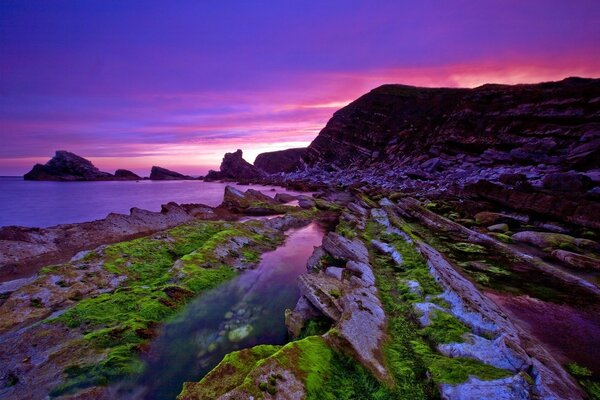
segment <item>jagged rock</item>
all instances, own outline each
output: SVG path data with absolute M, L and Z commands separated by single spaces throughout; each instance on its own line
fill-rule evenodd
M 110 173 L 100 171 L 88 160 L 70 152 L 60 150 L 56 152 L 54 157 L 45 164 L 36 164 L 31 171 L 24 175 L 24 180 L 46 180 L 69 181 L 85 181 L 110 180 L 114 178 Z
M 168 169 L 156 166 L 153 166 L 151 169 L 150 180 L 190 180 L 194 179 L 193 177 L 186 175 L 181 174 L 177 172 L 169 170 Z
M 579 254 L 564 250 L 555 250 L 552 252 L 552 256 L 572 267 L 579 269 L 596 270 L 600 271 L 600 259 L 594 258 Z
M 262 153 L 257 156 L 254 162 L 254 166 L 267 173 L 272 174 L 283 172 L 291 172 L 301 167 L 301 158 L 306 152 L 306 148 L 293 148 L 291 149 Z
M 386 368 L 383 360 L 382 349 L 386 319 L 385 313 L 377 295 L 377 289 L 372 286 L 367 288 L 358 287 L 344 293 L 340 301 L 343 312 L 341 318 L 335 326 L 336 330 L 325 335 L 329 342 L 343 351 L 350 351 L 358 361 L 373 372 L 375 376 L 385 382 L 391 382 L 392 378 Z
M 550 190 L 562 192 L 581 192 L 590 188 L 592 181 L 588 176 L 577 173 L 557 173 L 544 176 L 543 181 L 543 187 Z
M 519 374 L 513 376 L 501 379 L 493 380 L 481 380 L 475 377 L 471 377 L 467 382 L 455 385 L 447 384 L 440 385 L 440 393 L 443 400 L 479 400 L 483 399 L 506 400 L 530 400 L 529 389 L 529 385 L 525 379 Z
M 321 245 L 317 247 L 315 247 L 313 252 L 307 261 L 307 271 L 311 271 L 320 269 L 321 265 L 321 260 L 326 254 Z
M 124 169 L 119 169 L 115 171 L 114 178 L 120 180 L 138 180 L 142 179 L 141 177 L 131 171 Z
M 224 156 L 218 172 L 212 170 L 206 175 L 205 180 L 254 180 L 262 177 L 266 174 L 261 170 L 249 163 L 244 159 L 242 150 L 239 149 L 232 153 L 226 153 Z
M 279 202 L 257 190 L 249 189 L 245 192 L 242 192 L 232 186 L 227 185 L 225 189 L 224 198 L 222 203 L 218 208 L 223 208 L 236 213 L 242 213 L 250 215 L 273 215 L 282 213 L 281 208 L 286 206 L 281 206 Z
M 369 260 L 368 250 L 359 239 L 350 240 L 334 232 L 330 232 L 324 237 L 322 246 L 325 251 L 338 260 L 362 262 L 368 264 Z

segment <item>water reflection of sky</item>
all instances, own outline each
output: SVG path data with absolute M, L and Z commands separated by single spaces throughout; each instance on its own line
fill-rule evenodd
M 203 295 L 190 304 L 182 313 L 165 326 L 153 344 L 148 355 L 145 373 L 137 382 L 127 384 L 120 397 L 133 397 L 141 399 L 165 399 L 174 398 L 180 392 L 184 381 L 197 381 L 219 363 L 226 354 L 232 351 L 260 344 L 283 344 L 286 340 L 287 331 L 284 321 L 285 308 L 293 308 L 299 296 L 296 280 L 299 275 L 306 270 L 306 261 L 316 246 L 320 245 L 324 230 L 314 222 L 305 227 L 291 230 L 285 243 L 275 250 L 264 254 L 258 267 L 242 273 L 233 280 L 210 292 Z M 231 331 L 250 326 L 250 335 L 239 341 L 231 341 L 228 337 Z

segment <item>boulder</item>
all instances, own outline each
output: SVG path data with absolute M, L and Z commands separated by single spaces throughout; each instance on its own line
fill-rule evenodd
M 150 180 L 190 180 L 194 179 L 193 177 L 186 175 L 181 174 L 177 172 L 169 170 L 168 169 L 156 166 L 153 166 L 151 169 Z
M 497 224 L 489 226 L 487 227 L 488 231 L 493 232 L 498 232 L 503 233 L 501 232 L 506 232 L 509 230 L 509 226 L 507 224 L 503 223 L 499 224 Z
M 566 264 L 571 267 L 578 268 L 576 269 L 595 270 L 600 271 L 600 260 L 598 259 L 564 250 L 555 250 L 552 252 L 552 256 Z
M 65 181 L 87 181 L 110 180 L 114 178 L 110 173 L 100 171 L 88 160 L 73 153 L 60 150 L 56 152 L 54 157 L 45 164 L 36 164 L 31 171 L 24 175 L 24 180 L 42 180 Z
M 288 203 L 293 201 L 297 199 L 297 196 L 292 195 L 287 193 L 277 193 L 274 198 L 274 199 L 280 203 Z

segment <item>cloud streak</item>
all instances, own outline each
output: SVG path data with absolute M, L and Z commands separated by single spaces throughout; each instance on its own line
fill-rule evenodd
M 217 167 L 224 152 L 242 148 L 250 161 L 260 152 L 307 145 L 337 109 L 384 82 L 425 86 L 472 87 L 490 82 L 517 83 L 557 80 L 572 75 L 600 77 L 600 3 L 592 1 L 446 1 L 427 0 L 409 5 L 397 1 L 303 2 L 237 2 L 231 3 L 183 1 L 176 7 L 166 7 L 165 2 L 90 2 L 68 1 L 57 3 L 5 0 L 0 7 L 0 138 L 0 174 L 22 174 L 34 162 L 44 162 L 57 148 L 64 148 L 90 158 L 104 169 L 130 168 L 144 175 L 153 163 L 195 175 Z

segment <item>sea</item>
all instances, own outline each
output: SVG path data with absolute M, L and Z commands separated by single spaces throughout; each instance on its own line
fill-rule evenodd
M 20 177 L 0 177 L 0 227 L 12 225 L 31 227 L 48 227 L 60 224 L 84 222 L 105 218 L 109 213 L 129 214 L 130 208 L 135 207 L 152 211 L 160 211 L 161 205 L 169 202 L 184 203 L 200 203 L 215 207 L 222 202 L 225 186 L 230 185 L 244 191 L 251 188 L 261 191 L 270 196 L 280 193 L 300 194 L 277 186 L 243 185 L 229 183 L 196 181 L 153 181 L 149 180 L 131 181 L 69 182 L 39 181 L 27 181 Z

